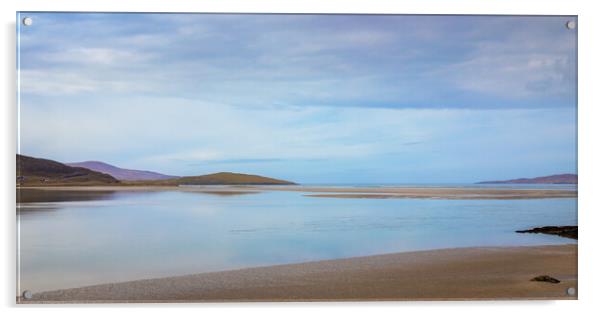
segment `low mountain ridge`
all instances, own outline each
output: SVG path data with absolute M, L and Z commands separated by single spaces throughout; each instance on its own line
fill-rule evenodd
M 291 185 L 296 184 L 293 182 L 255 175 L 237 173 L 227 172 L 221 172 L 212 174 L 197 176 L 192 176 L 182 177 L 174 181 L 181 185 L 220 185 L 224 184 L 233 185 Z
M 79 167 L 72 167 L 56 161 L 26 156 L 18 154 L 16 156 L 16 180 L 19 185 L 94 185 L 103 184 L 115 184 L 120 182 L 110 175 Z
M 150 171 L 120 168 L 103 162 L 97 161 L 83 161 L 85 162 L 67 163 L 66 165 L 74 167 L 80 167 L 89 169 L 95 171 L 108 174 L 119 180 L 132 181 L 157 180 L 174 179 L 179 177 L 173 176 Z
M 487 181 L 479 182 L 476 184 L 577 184 L 578 180 L 578 176 L 575 174 L 559 174 L 555 175 L 531 178 L 523 178 L 507 180 L 503 180 Z
M 133 185 L 166 186 L 189 185 L 291 185 L 296 183 L 257 175 L 225 172 L 196 176 L 176 177 L 148 171 L 125 169 L 97 161 L 90 161 L 65 164 L 52 160 L 37 158 L 21 155 L 17 155 L 17 184 L 24 186 L 67 185 Z

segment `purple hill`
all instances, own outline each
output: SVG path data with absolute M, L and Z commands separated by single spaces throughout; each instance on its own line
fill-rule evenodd
M 178 178 L 177 176 L 166 175 L 150 171 L 127 169 L 120 168 L 103 162 L 97 161 L 83 161 L 85 162 L 66 163 L 66 165 L 74 167 L 80 167 L 99 172 L 103 173 L 108 174 L 119 180 L 133 181 L 146 180 L 160 180 Z
M 524 178 L 507 180 L 503 180 L 489 181 L 479 182 L 479 184 L 577 184 L 578 180 L 578 176 L 575 174 L 560 174 L 556 175 L 532 178 Z

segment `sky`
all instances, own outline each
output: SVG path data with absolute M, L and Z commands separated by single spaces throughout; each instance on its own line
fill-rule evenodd
M 21 154 L 65 162 L 97 160 L 125 168 L 150 170 L 173 175 L 197 175 L 223 171 L 257 174 L 304 183 L 462 183 L 576 172 L 576 88 L 576 29 L 567 29 L 566 22 L 577 18 L 557 16 L 476 16 L 146 14 L 21 13 L 34 19 L 31 26 L 19 26 L 19 148 Z

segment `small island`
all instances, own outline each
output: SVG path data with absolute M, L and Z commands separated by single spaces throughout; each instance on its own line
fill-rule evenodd
M 558 174 L 556 175 L 544 176 L 540 177 L 530 178 L 524 178 L 505 180 L 498 180 L 477 182 L 477 184 L 577 184 L 578 180 L 578 176 L 575 174 Z

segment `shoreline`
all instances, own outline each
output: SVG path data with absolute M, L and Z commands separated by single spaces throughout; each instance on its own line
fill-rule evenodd
M 578 194 L 576 190 L 550 189 L 517 189 L 495 188 L 419 187 L 363 187 L 329 187 L 288 185 L 284 186 L 270 185 L 209 185 L 207 186 L 49 186 L 27 187 L 17 187 L 17 190 L 25 189 L 71 191 L 129 191 L 134 192 L 171 191 L 194 192 L 213 194 L 234 194 L 254 193 L 270 191 L 304 192 L 306 197 L 325 198 L 372 198 L 376 199 L 395 198 L 436 199 L 530 199 L 553 198 L 576 198 Z
M 34 293 L 31 300 L 18 300 L 19 303 L 151 302 L 181 302 L 292 301 L 413 300 L 469 300 L 536 299 L 577 299 L 565 293 L 569 287 L 577 288 L 577 244 L 563 244 L 548 246 L 452 248 L 444 249 L 407 252 L 252 268 L 105 284 L 77 288 Z M 549 275 L 559 280 L 558 284 L 529 281 L 538 275 Z

